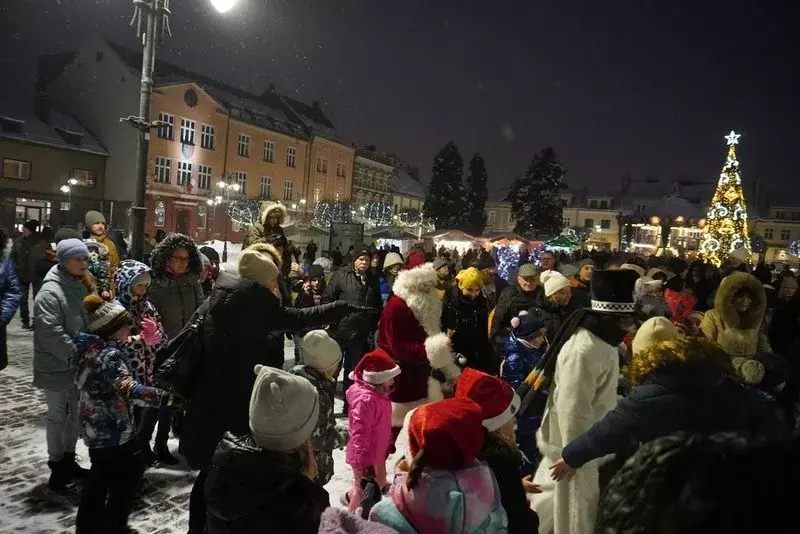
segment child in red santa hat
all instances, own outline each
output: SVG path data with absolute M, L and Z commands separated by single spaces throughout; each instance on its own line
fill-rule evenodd
M 484 441 L 481 408 L 471 400 L 463 398 L 438 401 L 416 408 L 410 418 L 408 431 L 411 460 L 402 461 L 387 496 L 373 507 L 369 516 L 370 521 L 386 525 L 401 533 L 417 533 L 508 532 L 508 520 L 500 500 L 500 493 L 491 469 L 477 458 Z
M 348 418 L 350 438 L 346 450 L 346 463 L 352 467 L 354 483 L 353 488 L 346 494 L 349 500 L 348 509 L 351 513 L 357 510 L 362 496 L 361 479 L 367 476 L 374 476 L 376 482 L 381 489 L 387 486 L 385 463 L 392 443 L 392 408 L 389 396 L 392 390 L 394 378 L 402 372 L 392 358 L 382 349 L 377 349 L 364 355 L 349 377 L 354 383 L 346 390 L 346 397 L 349 405 Z
M 520 468 L 523 461 L 522 455 L 517 445 L 515 431 L 517 414 L 521 400 L 508 383 L 497 377 L 469 368 L 465 368 L 456 384 L 455 398 L 471 399 L 481 408 L 484 431 L 484 442 L 478 458 L 486 462 L 491 469 L 497 481 L 503 507 L 507 513 L 509 532 L 537 532 L 539 524 L 538 517 L 530 507 L 525 493 L 539 493 L 538 489 L 531 481 L 531 476 L 523 478 Z

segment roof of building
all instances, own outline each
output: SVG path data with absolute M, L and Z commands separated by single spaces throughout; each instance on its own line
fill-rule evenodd
M 414 197 L 423 198 L 426 196 L 426 189 L 425 185 L 413 178 L 405 169 L 399 167 L 394 169 L 392 176 L 392 192 L 396 194 Z
M 364 148 L 356 148 L 355 155 L 368 159 L 387 166 L 394 166 L 392 162 L 391 158 L 383 154 Z
M 61 149 L 90 153 L 105 156 L 109 155 L 105 147 L 79 122 L 71 115 L 53 110 L 50 114 L 49 124 L 38 119 L 32 108 L 21 108 L 17 105 L 13 107 L 0 101 L 0 138 L 41 145 Z

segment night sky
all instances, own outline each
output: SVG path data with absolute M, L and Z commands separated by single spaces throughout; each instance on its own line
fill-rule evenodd
M 733 128 L 742 134 L 739 155 L 746 185 L 760 175 L 773 194 L 789 193 L 794 201 L 800 200 L 789 184 L 798 178 L 791 160 L 800 117 L 800 76 L 798 66 L 800 7 L 797 2 L 753 1 L 558 0 L 241 0 L 241 5 L 222 17 L 204 0 L 172 0 L 172 35 L 157 57 L 258 93 L 273 81 L 281 92 L 308 102 L 318 99 L 339 129 L 351 142 L 376 144 L 380 150 L 393 151 L 429 175 L 432 156 L 448 139 L 455 139 L 466 161 L 477 150 L 486 158 L 492 190 L 505 185 L 524 171 L 535 151 L 551 145 L 566 165 L 569 186 L 611 191 L 618 189 L 621 175 L 716 181 L 725 155 L 724 135 Z M 31 99 L 36 55 L 75 50 L 90 33 L 97 33 L 133 48 L 138 44 L 128 24 L 133 9 L 130 0 L 2 0 L 0 12 L 0 94 L 7 99 Z

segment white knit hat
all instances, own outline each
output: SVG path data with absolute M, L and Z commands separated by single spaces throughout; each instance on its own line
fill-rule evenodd
M 540 280 L 544 287 L 545 296 L 548 297 L 552 295 L 563 288 L 570 287 L 570 283 L 569 279 L 559 272 L 554 270 L 546 270 L 540 274 Z
M 300 353 L 303 362 L 309 366 L 320 371 L 330 374 L 334 373 L 342 360 L 342 352 L 337 342 L 331 338 L 325 330 L 312 330 L 303 337 L 300 347 Z
M 668 340 L 676 337 L 682 335 L 681 330 L 665 317 L 657 316 L 649 319 L 643 323 L 638 329 L 632 341 L 632 354 L 635 355 L 648 348 L 655 343 Z
M 249 411 L 249 424 L 254 440 L 259 447 L 270 451 L 287 452 L 294 450 L 309 438 L 317 424 L 319 413 L 319 402 L 317 390 L 308 380 L 276 368 L 260 365 L 255 366 L 256 379 L 251 395 Z
M 263 243 L 258 243 L 242 251 L 239 258 L 238 271 L 241 277 L 250 280 L 254 281 L 265 287 L 277 277 L 279 273 L 273 258 L 279 257 L 278 253 L 271 245 Z

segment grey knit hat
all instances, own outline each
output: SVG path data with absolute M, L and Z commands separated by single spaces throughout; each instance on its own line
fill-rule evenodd
M 319 408 L 318 390 L 306 379 L 273 367 L 255 365 L 256 378 L 250 399 L 249 418 L 250 428 L 255 442 L 260 447 L 267 450 L 279 452 L 289 452 L 301 445 L 310 437 L 318 421 Z
M 56 249 L 57 260 L 59 264 L 64 265 L 66 261 L 72 258 L 80 257 L 89 258 L 89 250 L 81 239 L 65 239 L 59 242 Z
M 85 224 L 87 228 L 91 229 L 93 225 L 97 223 L 107 224 L 104 216 L 101 212 L 93 210 L 89 210 L 85 215 Z

